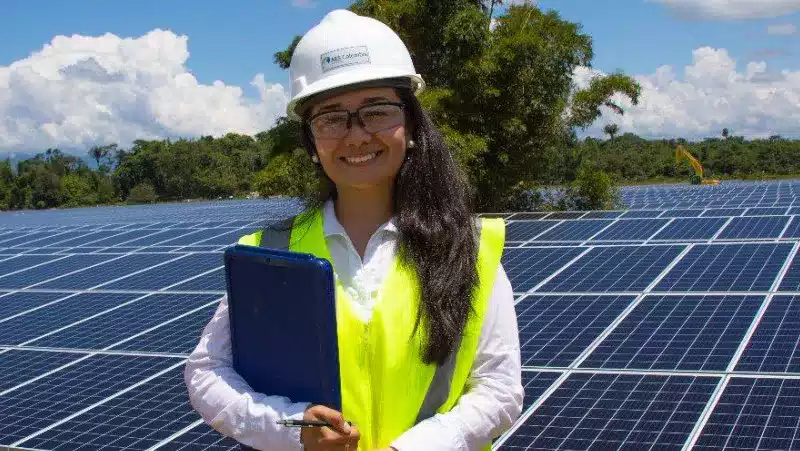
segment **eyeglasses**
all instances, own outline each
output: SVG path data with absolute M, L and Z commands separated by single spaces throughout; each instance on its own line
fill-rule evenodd
M 398 126 L 403 124 L 405 118 L 403 112 L 405 106 L 401 103 L 384 102 L 362 106 L 354 112 L 343 110 L 326 111 L 312 116 L 308 121 L 312 132 L 318 139 L 341 139 L 346 135 L 352 126 L 353 116 L 357 119 L 362 128 L 372 134 Z

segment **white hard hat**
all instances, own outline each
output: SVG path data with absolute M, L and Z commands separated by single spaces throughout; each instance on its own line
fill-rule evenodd
M 415 69 L 408 50 L 398 35 L 389 27 L 376 19 L 360 16 L 348 10 L 340 9 L 328 13 L 321 22 L 305 34 L 295 48 L 290 65 L 291 99 L 287 108 L 287 115 L 293 119 L 299 119 L 297 108 L 301 102 L 314 95 L 361 83 L 389 79 L 406 79 L 416 95 L 424 89 L 425 83 Z

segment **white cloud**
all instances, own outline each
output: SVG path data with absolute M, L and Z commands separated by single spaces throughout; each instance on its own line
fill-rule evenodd
M 796 0 L 647 0 L 661 3 L 668 7 L 681 17 L 687 19 L 699 18 L 706 19 L 753 19 L 778 17 L 800 11 L 800 1 Z
M 797 33 L 797 27 L 793 24 L 773 24 L 767 26 L 767 33 L 770 35 L 793 35 Z
M 699 139 L 720 135 L 722 129 L 727 127 L 737 135 L 752 138 L 780 135 L 787 137 L 800 137 L 800 71 L 768 71 L 766 62 L 748 62 L 743 71 L 738 71 L 736 62 L 725 49 L 703 47 L 693 51 L 693 63 L 683 69 L 683 77 L 679 77 L 671 66 L 661 66 L 653 74 L 633 76 L 643 88 L 639 104 L 633 107 L 623 95 L 614 98 L 627 112 L 622 116 L 616 115 L 608 107 L 603 107 L 603 117 L 581 135 L 603 136 L 602 127 L 611 122 L 620 124 L 620 133 L 631 132 L 649 138 L 682 138 Z M 597 71 L 581 67 L 576 70 L 573 79 L 578 87 L 585 87 Z
M 266 83 L 262 74 L 255 75 L 251 82 L 258 92 L 258 99 L 247 98 L 240 87 L 226 85 L 219 81 L 209 84 L 200 84 L 185 65 L 189 55 L 187 37 L 161 30 L 154 30 L 141 37 L 124 39 L 111 34 L 94 37 L 76 35 L 56 37 L 39 51 L 0 69 L 0 150 L 42 150 L 48 147 L 86 148 L 94 144 L 117 143 L 124 146 L 138 138 L 151 139 L 175 136 L 221 135 L 228 132 L 253 134 L 269 128 L 284 110 L 287 103 L 287 94 L 281 85 Z

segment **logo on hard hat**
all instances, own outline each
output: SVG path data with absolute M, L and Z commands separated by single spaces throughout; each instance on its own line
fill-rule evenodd
M 334 50 L 321 55 L 321 64 L 323 73 L 345 66 L 367 64 L 371 64 L 368 48 L 365 46 L 351 47 Z

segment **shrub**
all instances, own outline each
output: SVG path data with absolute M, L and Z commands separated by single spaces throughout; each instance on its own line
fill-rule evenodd
M 616 208 L 620 205 L 619 194 L 616 185 L 610 176 L 605 172 L 595 168 L 584 167 L 579 170 L 576 178 L 567 189 L 562 200 L 562 209 L 569 210 L 603 210 Z
M 154 203 L 157 199 L 157 195 L 154 187 L 150 183 L 144 182 L 137 185 L 132 188 L 126 201 L 131 204 Z

